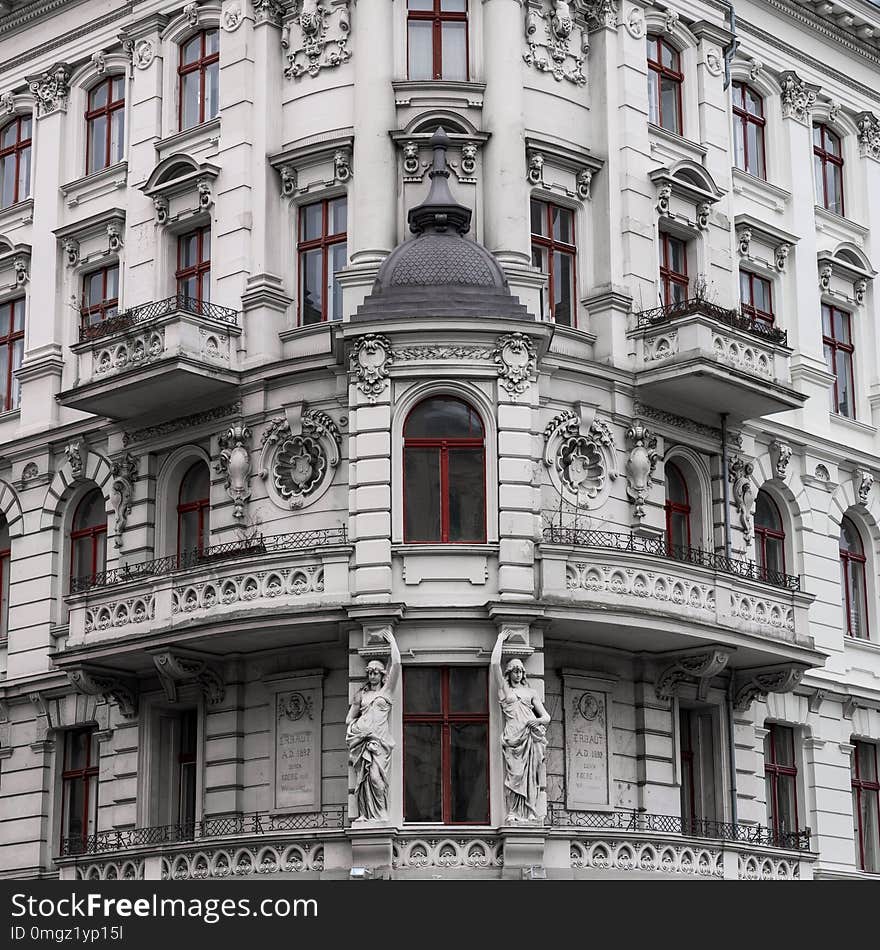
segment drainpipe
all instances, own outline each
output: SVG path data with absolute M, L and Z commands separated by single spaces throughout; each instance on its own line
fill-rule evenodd
M 731 670 L 726 703 L 728 727 L 728 740 L 730 784 L 730 797 L 731 823 L 736 826 L 738 818 L 736 771 L 734 714 L 733 699 L 735 676 Z M 734 835 L 736 831 L 734 826 Z
M 739 45 L 739 41 L 736 34 L 737 32 L 736 15 L 733 3 L 726 0 L 719 0 L 720 4 L 727 8 L 730 27 L 730 31 L 733 35 L 730 44 L 723 51 L 723 55 L 725 71 L 724 83 L 723 87 L 725 91 L 729 88 L 731 80 L 731 62 Z
M 729 768 L 730 776 L 730 797 L 731 821 L 735 826 L 737 821 L 737 799 L 735 749 L 735 731 L 733 715 L 733 707 L 734 675 L 731 670 L 726 705 L 728 732 Z M 728 467 L 729 463 L 728 448 L 728 440 L 727 413 L 721 413 L 722 483 L 723 487 L 724 529 L 725 554 L 729 560 L 731 556 L 731 536 Z

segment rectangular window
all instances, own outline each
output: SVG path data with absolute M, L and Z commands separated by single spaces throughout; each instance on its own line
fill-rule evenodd
M 855 741 L 852 756 L 852 788 L 854 827 L 854 838 L 856 845 L 856 857 L 859 867 L 863 870 L 876 873 L 880 872 L 880 773 L 878 773 L 878 745 L 874 743 Z
M 10 575 L 10 558 L 11 552 L 8 546 L 8 532 L 4 529 L 2 533 L 2 539 L 7 543 L 0 550 L 0 642 L 8 638 L 9 597 Z
M 20 384 L 14 373 L 21 365 L 23 357 L 25 298 L 19 298 L 0 305 L 0 401 L 0 411 L 8 411 L 18 408 L 20 401 Z
M 214 118 L 219 112 L 219 30 L 215 28 L 199 32 L 180 46 L 179 75 L 179 107 L 180 129 L 185 130 Z
M 85 275 L 83 281 L 83 290 L 81 310 L 82 324 L 87 326 L 96 324 L 118 315 L 118 298 L 119 270 L 118 265 L 111 265 Z
M 404 820 L 408 822 L 434 822 L 448 824 L 486 824 L 489 820 L 488 745 L 488 707 L 487 670 L 483 667 L 410 668 L 404 670 L 403 736 L 404 740 Z
M 210 292 L 211 231 L 209 227 L 201 228 L 178 237 L 178 248 L 176 278 L 178 296 L 187 298 L 185 306 L 198 310 L 198 304 L 210 302 Z
M 542 319 L 549 319 L 560 325 L 576 327 L 576 262 L 575 215 L 573 211 L 542 200 L 532 198 L 530 204 L 532 255 L 532 263 L 548 276 L 548 287 L 546 293 L 546 302 L 542 297 Z
M 302 207 L 299 213 L 299 238 L 297 247 L 299 262 L 299 303 L 300 325 L 308 325 L 328 320 L 342 320 L 342 294 L 336 275 L 347 263 L 347 201 L 346 196 L 322 201 Z
M 86 850 L 89 837 L 95 834 L 97 829 L 98 797 L 98 745 L 95 728 L 72 730 L 65 733 L 62 772 L 62 835 L 66 843 L 66 852 L 73 853 Z
M 412 80 L 454 80 L 463 81 L 468 79 L 468 17 L 466 0 L 408 0 L 407 25 L 408 63 L 408 78 Z
M 181 711 L 159 710 L 157 722 L 157 740 L 154 751 L 159 767 L 154 770 L 157 785 L 154 793 L 157 825 L 176 825 L 183 837 L 193 837 L 197 815 L 198 715 L 196 708 Z
M 660 233 L 660 242 L 661 262 L 660 266 L 661 288 L 661 295 L 663 306 L 669 307 L 686 302 L 688 295 L 689 279 L 687 269 L 687 247 L 685 242 L 666 233 Z
M 831 410 L 849 418 L 855 418 L 855 396 L 853 366 L 854 346 L 852 340 L 850 313 L 833 306 L 822 304 L 822 315 L 823 345 L 828 371 L 835 374 L 835 381 L 831 390 Z
M 699 836 L 712 836 L 715 830 L 713 824 L 717 819 L 715 754 L 713 715 L 711 709 L 681 709 L 679 714 L 681 769 L 681 812 L 683 833 Z
M 797 792 L 797 769 L 795 755 L 795 734 L 792 728 L 776 724 L 767 723 L 768 733 L 764 741 L 765 773 L 765 784 L 768 819 L 768 825 L 777 836 L 782 836 L 799 831 Z
M 755 320 L 762 320 L 769 323 L 774 323 L 772 292 L 772 286 L 769 280 L 747 271 L 740 270 L 740 289 L 741 309 L 743 314 Z
M 682 85 L 684 76 L 681 70 L 679 53 L 675 48 L 657 35 L 648 35 L 647 41 L 648 88 L 649 106 L 649 121 L 654 124 L 682 136 Z
M 88 106 L 85 116 L 87 128 L 87 154 L 86 173 L 90 174 L 121 161 L 123 156 L 125 99 L 125 79 L 121 76 L 115 76 L 104 80 L 91 90 L 88 97 Z

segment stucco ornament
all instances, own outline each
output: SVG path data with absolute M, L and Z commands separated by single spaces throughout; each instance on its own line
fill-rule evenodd
M 539 71 L 550 73 L 558 81 L 567 80 L 577 85 L 585 85 L 586 79 L 583 68 L 589 46 L 586 25 L 573 17 L 570 4 L 565 0 L 540 0 L 539 9 L 526 9 L 525 35 L 527 50 L 523 55 L 524 62 Z
M 857 132 L 860 157 L 870 157 L 880 161 L 880 119 L 870 112 L 865 111 L 859 114 L 856 119 Z
M 543 183 L 543 174 L 544 158 L 542 153 L 538 151 L 531 151 L 528 155 L 527 180 L 533 185 L 539 185 Z
M 630 448 L 625 467 L 627 483 L 627 493 L 631 500 L 634 518 L 640 522 L 645 516 L 645 504 L 650 489 L 651 479 L 658 461 L 657 438 L 643 425 L 637 421 L 627 431 L 626 435 Z
M 853 283 L 853 293 L 856 304 L 860 306 L 864 304 L 867 292 L 868 282 L 866 278 L 860 278 Z
M 517 656 L 510 660 L 503 672 L 501 666 L 503 646 L 507 634 L 503 630 L 497 637 L 490 659 L 490 671 L 501 709 L 503 724 L 501 742 L 504 764 L 505 824 L 542 824 L 546 810 L 546 778 L 545 757 L 547 745 L 546 729 L 551 719 L 536 691 L 529 686 L 522 661 Z
M 0 97 L 0 110 L 8 115 L 14 114 L 15 110 L 15 98 L 13 92 L 4 92 Z
M 15 277 L 15 282 L 17 286 L 22 286 L 29 282 L 30 278 L 28 267 L 28 263 L 23 257 L 17 257 L 13 259 L 13 269 Z
M 282 36 L 282 45 L 286 51 L 287 64 L 283 74 L 289 79 L 296 79 L 307 73 L 313 77 L 318 75 L 322 69 L 338 66 L 350 60 L 352 54 L 348 46 L 350 30 L 349 2 L 333 4 L 326 0 L 297 0 L 295 14 L 285 27 Z
M 240 3 L 233 3 L 223 11 L 223 23 L 224 29 L 228 32 L 234 32 L 241 24 L 243 20 L 243 13 Z
M 591 199 L 591 188 L 594 171 L 589 168 L 584 168 L 579 171 L 576 176 L 576 191 L 579 198 L 585 201 Z
M 739 256 L 748 257 L 750 252 L 750 247 L 753 234 L 751 227 L 744 226 L 737 231 L 738 250 Z
M 350 371 L 354 375 L 357 387 L 367 398 L 373 404 L 386 388 L 389 368 L 394 361 L 390 341 L 382 334 L 368 334 L 358 339 L 353 346 L 350 358 Z
M 142 70 L 147 69 L 152 63 L 155 57 L 155 48 L 152 41 L 148 39 L 142 39 L 134 45 L 132 54 L 134 66 Z
M 154 214 L 155 222 L 159 225 L 163 225 L 168 221 L 169 205 L 168 200 L 165 196 L 159 195 L 153 196 Z
M 584 11 L 587 24 L 592 28 L 599 28 L 603 27 L 614 28 L 618 25 L 618 0 L 580 0 L 579 5 Z
M 815 103 L 819 88 L 807 83 L 791 70 L 781 72 L 779 79 L 782 96 L 782 112 L 784 118 L 793 118 L 798 121 L 805 123 L 809 120 L 810 111 Z
M 419 147 L 417 142 L 412 140 L 404 143 L 402 147 L 403 149 L 403 169 L 405 174 L 411 176 L 417 174 L 419 170 Z
M 497 338 L 494 354 L 494 359 L 498 369 L 501 386 L 514 400 L 528 389 L 536 369 L 536 353 L 531 340 L 522 333 L 517 332 Z
M 72 474 L 75 479 L 79 479 L 83 477 L 87 455 L 87 448 L 85 444 L 82 440 L 73 440 L 65 446 L 64 451 Z
M 791 245 L 785 242 L 783 242 L 776 246 L 774 253 L 776 269 L 780 272 L 785 272 L 787 262 L 791 249 Z
M 788 468 L 792 455 L 792 448 L 790 444 L 781 440 L 774 439 L 769 446 L 774 478 L 784 481 L 788 473 Z
M 831 280 L 833 273 L 833 266 L 829 263 L 822 265 L 819 272 L 819 288 L 824 292 L 829 292 Z
M 374 659 L 367 664 L 365 685 L 358 690 L 351 703 L 346 719 L 346 741 L 349 752 L 349 762 L 354 778 L 353 788 L 357 811 L 356 819 L 360 822 L 384 823 L 389 820 L 388 801 L 391 773 L 391 753 L 395 744 L 391 734 L 390 715 L 401 665 L 401 654 L 392 632 L 388 630 L 383 633 L 390 646 L 390 661 L 387 669 L 381 661 Z
M 68 103 L 69 92 L 70 70 L 66 63 L 57 63 L 50 70 L 32 77 L 28 77 L 30 91 L 35 96 L 38 117 L 46 116 L 57 111 L 66 111 Z
M 732 487 L 732 499 L 738 514 L 745 544 L 751 543 L 753 536 L 753 515 L 755 499 L 751 479 L 754 467 L 753 463 L 737 457 L 732 457 L 728 463 L 728 477 Z
M 627 31 L 634 39 L 640 39 L 644 37 L 646 32 L 646 27 L 643 10 L 637 6 L 632 6 L 623 23 Z
M 131 513 L 134 484 L 137 477 L 138 462 L 131 453 L 127 452 L 121 457 L 114 460 L 111 465 L 111 479 L 109 495 L 109 499 L 115 515 L 115 532 L 114 543 L 116 548 L 121 548 L 123 543 L 123 536 L 128 517 Z
M 550 471 L 554 487 L 577 506 L 583 508 L 597 508 L 606 497 L 611 482 L 617 477 L 614 450 L 613 434 L 608 423 L 594 418 L 583 433 L 581 416 L 573 410 L 565 410 L 552 419 L 544 431 L 545 447 L 544 462 Z
M 252 0 L 254 11 L 254 17 L 255 25 L 260 25 L 268 23 L 275 25 L 280 25 L 281 19 L 284 13 L 284 8 L 281 0 Z
M 338 428 L 328 414 L 317 410 L 305 410 L 300 415 L 300 432 L 295 432 L 288 418 L 274 420 L 263 434 L 260 473 L 261 478 L 268 481 L 277 501 L 293 510 L 300 509 L 318 500 L 332 480 L 332 472 L 338 465 L 341 439 Z
M 874 482 L 874 476 L 870 471 L 863 469 L 856 469 L 854 473 L 854 482 L 858 499 L 858 504 L 867 507 L 870 495 Z
M 244 519 L 246 502 L 252 496 L 249 484 L 251 471 L 250 453 L 248 447 L 251 437 L 251 432 L 242 422 L 229 427 L 219 440 L 221 451 L 216 467 L 217 472 L 225 475 L 225 489 L 233 504 L 233 515 L 236 520 Z
M 723 69 L 723 60 L 721 54 L 718 49 L 714 47 L 710 47 L 707 51 L 705 60 L 707 71 L 713 76 L 720 76 Z
M 656 208 L 658 215 L 663 216 L 671 216 L 670 202 L 672 197 L 672 186 L 668 184 L 664 184 L 658 190 L 658 198 Z
M 195 2 L 190 2 L 183 7 L 183 15 L 192 26 L 198 25 L 200 16 L 200 12 L 198 4 Z

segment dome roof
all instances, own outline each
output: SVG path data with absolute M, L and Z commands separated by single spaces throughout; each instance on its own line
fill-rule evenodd
M 457 203 L 449 190 L 446 157 L 449 138 L 440 127 L 430 139 L 434 152 L 429 194 L 423 203 L 411 209 L 408 216 L 410 230 L 417 236 L 398 245 L 380 267 L 373 290 L 352 318 L 353 321 L 401 317 L 465 316 L 534 319 L 516 297 L 511 296 L 503 271 L 494 256 L 484 246 L 464 236 L 470 230 L 471 210 Z

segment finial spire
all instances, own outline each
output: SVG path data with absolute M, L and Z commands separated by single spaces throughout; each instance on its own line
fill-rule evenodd
M 458 204 L 450 192 L 448 181 L 450 173 L 447 166 L 446 153 L 450 143 L 449 137 L 442 127 L 438 127 L 431 139 L 431 146 L 433 150 L 433 162 L 429 175 L 431 182 L 429 193 L 424 202 L 409 211 L 408 218 L 410 229 L 413 233 L 419 235 L 427 231 L 442 232 L 452 229 L 463 235 L 468 232 L 472 213 L 470 209 Z

